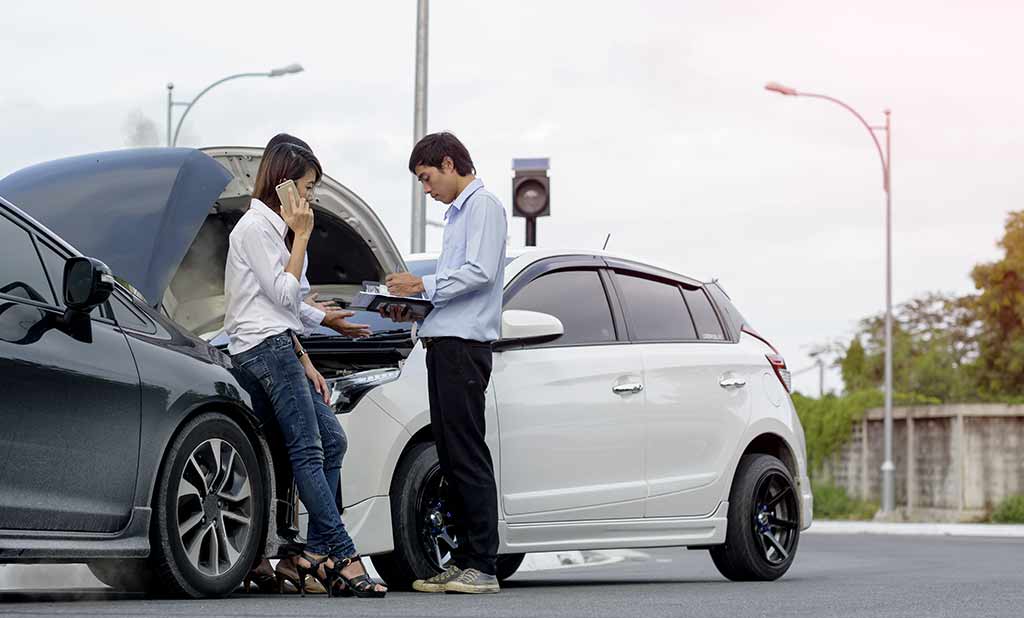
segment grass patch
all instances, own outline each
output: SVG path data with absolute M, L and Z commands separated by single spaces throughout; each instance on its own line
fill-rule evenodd
M 1024 524 L 1024 495 L 1014 495 L 1006 498 L 996 507 L 991 516 L 991 521 L 995 523 L 1009 523 Z
M 871 520 L 879 508 L 877 503 L 851 498 L 843 488 L 828 484 L 821 483 L 811 485 L 814 498 L 813 513 L 815 519 L 846 520 Z

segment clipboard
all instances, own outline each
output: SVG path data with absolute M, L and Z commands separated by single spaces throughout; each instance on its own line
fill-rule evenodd
M 397 305 L 407 308 L 414 319 L 422 320 L 431 312 L 434 307 L 432 303 L 421 296 L 413 297 L 396 296 L 389 293 L 386 286 L 380 282 L 364 281 L 362 290 L 350 301 L 349 308 L 354 309 L 379 312 L 380 308 L 387 305 Z

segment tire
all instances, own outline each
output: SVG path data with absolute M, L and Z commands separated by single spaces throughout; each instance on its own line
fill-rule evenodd
M 102 583 L 116 590 L 126 592 L 152 592 L 158 588 L 156 578 L 152 566 L 146 559 L 105 559 L 89 562 L 88 567 L 92 574 Z
M 496 570 L 496 576 L 500 582 L 512 577 L 518 569 L 525 558 L 525 553 L 518 553 L 516 554 L 507 554 L 499 555 L 497 559 Z
M 440 474 L 438 455 L 434 443 L 425 443 L 414 446 L 402 459 L 394 476 L 390 493 L 394 547 L 393 552 L 372 557 L 373 565 L 391 590 L 409 590 L 414 580 L 429 578 L 442 570 L 435 559 L 430 557 L 419 538 L 420 524 L 417 511 L 417 501 L 426 481 L 436 474 Z
M 173 441 L 165 456 L 153 505 L 155 518 L 151 532 L 152 563 L 160 591 L 170 596 L 223 597 L 235 590 L 258 557 L 265 537 L 267 505 L 263 477 L 254 448 L 249 438 L 233 420 L 219 413 L 203 413 L 187 423 Z
M 425 579 L 443 571 L 436 554 L 441 553 L 445 565 L 451 548 L 447 541 L 455 541 L 451 524 L 444 509 L 426 508 L 435 502 L 432 498 L 436 492 L 442 508 L 446 494 L 446 486 L 441 475 L 436 446 L 432 443 L 424 443 L 413 447 L 403 458 L 395 474 L 390 493 L 394 547 L 394 552 L 372 557 L 374 567 L 392 590 L 408 590 L 416 579 Z M 513 575 L 523 561 L 524 553 L 498 556 L 496 576 L 501 580 Z M 435 546 L 428 541 L 428 526 L 432 531 L 443 530 L 441 535 L 435 535 Z M 441 520 L 430 519 L 430 513 L 436 510 Z
M 781 577 L 791 566 L 798 547 L 800 530 L 800 516 L 799 499 L 796 486 L 789 471 L 779 459 L 765 454 L 744 455 L 740 460 L 730 494 L 726 540 L 725 544 L 711 547 L 710 554 L 715 565 L 723 576 L 733 581 L 772 581 Z

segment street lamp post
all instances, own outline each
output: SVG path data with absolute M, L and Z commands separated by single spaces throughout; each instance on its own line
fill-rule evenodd
M 886 293 L 885 336 L 884 439 L 884 461 L 881 467 L 882 479 L 882 499 L 881 510 L 883 514 L 891 514 L 895 508 L 893 475 L 894 469 L 892 450 L 892 379 L 893 373 L 892 356 L 892 241 L 891 148 L 891 110 L 885 109 L 885 125 L 870 125 L 858 112 L 844 102 L 826 95 L 800 92 L 795 89 L 770 81 L 764 89 L 788 96 L 797 96 L 822 99 L 838 104 L 854 115 L 868 131 L 877 149 L 882 166 L 883 176 L 883 187 L 886 197 Z M 876 134 L 879 130 L 885 132 L 885 147 L 884 152 Z
M 204 95 L 213 88 L 225 82 L 235 79 L 249 77 L 275 77 L 302 72 L 304 67 L 296 63 L 273 69 L 268 72 L 258 72 L 242 73 L 228 76 L 214 82 L 201 91 L 192 101 L 174 101 L 172 94 L 174 83 L 167 83 L 168 98 L 167 103 L 167 145 L 171 147 L 175 146 L 183 122 L 195 103 Z M 182 106 L 186 107 L 180 118 L 172 135 L 171 131 L 172 111 L 173 106 Z
M 425 136 L 427 122 L 427 104 L 429 9 L 428 0 L 418 0 L 417 7 L 415 80 L 414 105 L 414 144 Z M 426 220 L 425 194 L 414 176 L 412 184 L 411 225 L 411 252 L 416 253 L 425 251 L 425 228 L 432 223 Z

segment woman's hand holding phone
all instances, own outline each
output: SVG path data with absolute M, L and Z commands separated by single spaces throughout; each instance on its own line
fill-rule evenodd
M 312 232 L 314 221 L 314 217 L 312 209 L 304 198 L 299 197 L 294 182 L 289 180 L 277 187 L 278 196 L 281 200 L 281 215 L 288 226 L 296 235 L 308 238 Z

